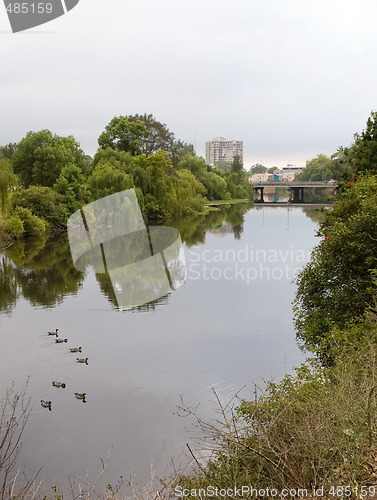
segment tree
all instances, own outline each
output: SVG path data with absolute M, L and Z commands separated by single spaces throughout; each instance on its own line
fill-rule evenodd
M 230 172 L 232 167 L 232 162 L 218 161 L 214 164 L 215 169 L 216 169 L 222 173 Z
M 322 241 L 313 251 L 310 263 L 300 273 L 297 281 L 298 289 L 295 304 L 296 326 L 298 337 L 304 346 L 323 351 L 330 340 L 330 332 L 335 328 L 343 328 L 362 316 L 369 307 L 375 307 L 377 258 L 377 176 L 366 176 L 359 179 L 354 186 L 341 193 L 332 211 L 328 213 L 318 232 L 318 236 L 322 237 Z
M 169 131 L 166 125 L 156 120 L 152 114 L 148 114 L 141 115 L 137 114 L 128 116 L 127 118 L 131 123 L 142 122 L 145 126 L 149 133 L 143 140 L 143 144 L 141 150 L 142 153 L 147 155 L 156 153 L 161 150 L 172 153 L 175 140 L 173 133 Z
M 252 166 L 251 166 L 250 170 L 252 174 L 264 173 L 267 172 L 267 167 L 259 163 L 257 163 Z
M 81 168 L 83 165 L 83 152 L 77 142 L 72 136 L 66 137 L 61 137 L 53 134 L 48 130 L 44 130 L 37 132 L 28 132 L 25 138 L 20 141 L 13 156 L 12 161 L 14 172 L 20 176 L 22 184 L 26 187 L 33 185 L 47 186 L 52 187 L 64 167 L 72 164 Z
M 12 197 L 12 205 L 14 209 L 21 207 L 29 209 L 33 215 L 45 220 L 52 226 L 65 225 L 68 217 L 67 210 L 64 204 L 64 199 L 62 195 L 56 192 L 51 187 L 31 186 L 28 189 L 15 192 Z
M 88 196 L 90 196 L 91 201 L 96 200 L 109 195 L 129 189 L 133 187 L 133 177 L 115 168 L 109 163 L 104 163 L 106 164 L 99 163 L 94 169 L 87 182 Z
M 70 165 L 63 168 L 59 177 L 53 187 L 54 187 L 55 191 L 61 194 L 64 198 L 64 202 L 67 208 L 68 215 L 70 215 L 81 207 L 84 203 L 84 177 L 80 168 L 74 165 Z
M 182 170 L 185 169 L 195 175 L 196 179 L 204 185 L 206 189 L 206 195 L 209 200 L 220 200 L 230 198 L 230 195 L 227 191 L 227 184 L 223 177 L 212 171 L 203 158 L 190 155 L 185 155 L 178 163 L 178 169 Z M 208 172 L 208 166 L 210 170 Z
M 132 155 L 128 152 L 120 151 L 108 147 L 106 148 L 99 148 L 96 153 L 93 160 L 93 168 L 99 163 L 105 164 L 106 163 L 110 163 L 114 167 L 124 172 L 129 173 L 133 159 Z
M 9 206 L 9 202 L 11 191 L 15 189 L 18 185 L 19 181 L 17 176 L 13 173 L 11 161 L 7 159 L 0 159 L 0 212 L 3 216 L 7 213 Z
M 352 177 L 352 174 L 355 170 L 353 150 L 351 146 L 350 148 L 339 147 L 337 151 L 331 156 L 332 164 L 332 177 L 338 181 L 338 182 L 343 183 L 350 181 Z
M 142 154 L 145 140 L 150 134 L 144 122 L 138 120 L 131 121 L 125 116 L 120 116 L 118 117 L 114 117 L 106 127 L 104 132 L 100 136 L 98 140 L 99 145 L 101 148 L 105 148 L 109 147 L 115 150 L 127 152 L 134 156 L 137 155 Z
M 377 112 L 372 112 L 366 123 L 366 128 L 360 135 L 356 133 L 354 136 L 355 141 L 352 150 L 354 158 L 354 163 L 358 172 L 370 172 L 374 174 L 377 173 Z
M 136 114 L 125 116 L 115 117 L 106 128 L 104 133 L 99 137 L 99 145 L 103 148 L 108 147 L 119 150 L 129 152 L 134 156 L 141 154 L 151 155 L 161 151 L 167 151 L 170 159 L 175 166 L 183 156 L 188 153 L 194 154 L 194 150 L 193 146 L 176 139 L 173 133 L 167 128 L 166 124 L 157 121 L 152 114 L 146 114 L 142 115 Z
M 17 144 L 15 143 L 10 143 L 4 146 L 0 146 L 0 159 L 7 159 L 11 160 L 16 150 L 17 146 Z
M 332 177 L 332 160 L 324 154 L 318 154 L 317 157 L 311 160 L 303 171 L 302 173 L 296 175 L 295 180 L 304 181 L 329 181 Z
M 231 168 L 231 172 L 234 173 L 240 174 L 244 171 L 243 168 L 243 164 L 241 159 L 240 156 L 236 155 L 233 160 Z

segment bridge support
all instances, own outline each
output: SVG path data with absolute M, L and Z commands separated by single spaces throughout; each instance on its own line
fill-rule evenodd
M 304 201 L 304 188 L 302 187 L 290 187 L 291 192 L 293 192 L 293 203 L 303 203 Z
M 258 195 L 258 191 L 260 191 L 260 198 L 254 201 L 257 203 L 263 203 L 264 201 L 263 192 L 264 194 L 264 186 L 255 186 L 255 194 Z

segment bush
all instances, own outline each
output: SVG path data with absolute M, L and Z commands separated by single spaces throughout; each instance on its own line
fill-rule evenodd
M 47 221 L 49 225 L 53 226 L 66 225 L 67 219 L 68 217 L 66 208 L 63 202 L 63 196 L 55 192 L 51 187 L 31 186 L 28 189 L 14 193 L 12 197 L 12 202 L 13 208 L 22 207 L 30 210 L 32 214 Z
M 149 220 L 154 220 L 163 219 L 167 218 L 169 214 L 165 207 L 161 206 L 157 200 L 151 195 L 147 194 L 144 199 L 144 210 Z
M 40 236 L 47 230 L 48 226 L 46 221 L 32 214 L 32 213 L 28 208 L 19 207 L 15 210 L 15 214 L 22 220 L 24 230 L 24 234 L 28 236 Z
M 2 226 L 2 230 L 8 238 L 17 238 L 21 237 L 24 232 L 24 228 L 23 223 L 21 219 L 18 215 L 10 215 L 12 216 L 6 218 L 3 222 Z

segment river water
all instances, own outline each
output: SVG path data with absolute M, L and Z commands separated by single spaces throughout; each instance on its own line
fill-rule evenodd
M 263 388 L 264 381 L 280 378 L 304 360 L 305 356 L 296 345 L 291 304 L 295 294 L 294 275 L 309 259 L 309 252 L 318 241 L 315 235 L 320 215 L 318 211 L 294 207 L 249 207 L 237 205 L 211 213 L 205 217 L 173 223 L 181 233 L 187 265 L 187 280 L 179 289 L 147 306 L 121 312 L 117 307 L 109 278 L 105 275 L 96 275 L 91 267 L 84 274 L 74 269 L 66 234 L 45 240 L 18 243 L 1 253 L 0 327 L 0 382 L 3 394 L 13 381 L 19 389 L 29 380 L 27 391 L 32 410 L 23 435 L 19 462 L 29 476 L 42 467 L 40 477 L 49 487 L 54 484 L 64 487 L 68 476 L 84 477 L 87 469 L 92 478 L 101 470 L 101 459 L 111 454 L 105 481 L 115 483 L 121 475 L 125 478 L 134 473 L 136 481 L 142 483 L 148 480 L 152 471 L 161 476 L 169 472 L 170 456 L 178 463 L 185 462 L 184 445 L 197 434 L 192 421 L 178 416 L 177 409 L 181 395 L 188 406 L 198 406 L 202 416 L 209 419 L 215 417 L 214 388 L 222 402 L 226 402 L 242 387 L 241 397 L 254 398 L 255 384 Z M 58 344 L 46 332 L 57 329 L 66 343 Z M 52 400 L 52 412 L 41 406 L 40 399 Z M 86 392 L 86 404 L 75 398 L 74 392 Z M 54 379 L 66 383 L 65 389 L 51 386 Z M 68 348 L 81 346 L 82 354 L 72 354 Z M 76 363 L 76 356 L 88 358 L 88 364 Z

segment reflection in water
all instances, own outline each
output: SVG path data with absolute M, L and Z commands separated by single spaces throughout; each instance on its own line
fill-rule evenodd
M 61 303 L 66 296 L 76 294 L 84 279 L 84 275 L 75 269 L 71 260 L 67 234 L 62 234 L 51 238 L 29 239 L 17 242 L 2 252 L 0 266 L 1 291 L 0 296 L 0 311 L 9 313 L 16 304 L 18 298 L 23 297 L 29 301 L 33 306 L 53 307 Z
M 2 252 L 0 264 L 0 312 L 11 313 L 18 299 L 23 296 L 34 306 L 51 308 L 62 302 L 66 296 L 76 294 L 84 280 L 84 272 L 77 271 L 73 264 L 67 234 L 61 234 L 49 238 L 27 239 L 17 242 Z M 207 214 L 192 218 L 170 221 L 169 225 L 173 226 L 180 232 L 182 240 L 190 247 L 199 243 L 204 243 L 207 231 L 221 232 L 225 226 L 227 234 L 234 234 L 234 239 L 240 239 L 243 231 L 244 215 L 250 208 L 250 203 L 224 206 Z M 145 259 L 145 249 L 149 250 L 149 239 L 145 245 L 145 233 L 141 230 L 131 238 L 122 236 L 112 241 L 110 253 L 113 259 L 118 256 L 121 262 L 127 254 L 127 262 Z M 108 270 L 103 273 L 97 273 L 96 277 L 103 293 L 114 307 L 118 307 L 119 293 L 115 290 Z M 178 254 L 174 245 L 174 234 L 166 240 L 166 232 L 161 240 L 158 227 L 152 227 L 152 240 L 155 253 L 159 253 L 167 242 L 172 249 L 170 261 L 173 265 Z M 147 304 L 138 306 L 136 310 L 143 311 L 153 310 L 157 304 L 165 303 L 170 292 L 170 287 L 160 298 L 152 300 Z M 170 268 L 170 276 L 173 289 L 184 279 L 182 268 L 177 265 L 175 269 Z M 89 261 L 81 260 L 83 271 Z M 137 244 L 140 239 L 143 244 Z
M 29 393 L 33 408 L 23 440 L 19 463 L 30 477 L 43 466 L 41 477 L 46 488 L 57 483 L 64 485 L 67 474 L 84 477 L 87 468 L 91 477 L 96 477 L 100 460 L 114 444 L 106 483 L 115 484 L 120 475 L 137 474 L 136 482 L 148 481 L 151 467 L 159 477 L 165 476 L 170 457 L 178 457 L 191 435 L 184 430 L 191 424 L 175 415 L 180 393 L 192 407 L 200 403 L 204 419 L 213 417 L 209 403 L 214 386 L 222 401 L 228 401 L 240 387 L 251 382 L 260 384 L 289 370 L 302 359 L 294 340 L 291 305 L 295 287 L 282 275 L 287 265 L 291 271 L 304 264 L 296 257 L 314 246 L 316 225 L 298 208 L 290 208 L 288 228 L 286 207 L 249 210 L 243 205 L 224 207 L 206 216 L 178 221 L 176 226 L 182 233 L 188 267 L 188 280 L 178 291 L 132 311 L 120 312 L 115 306 L 116 300 L 109 274 L 95 274 L 92 267 L 84 275 L 73 268 L 66 234 L 45 241 L 19 245 L 2 252 L 0 274 L 2 282 L 1 309 L 13 314 L 0 316 L 0 383 L 6 388 L 12 380 L 21 385 L 30 376 Z M 68 339 L 67 343 L 55 344 L 55 337 L 47 334 L 58 328 L 58 338 Z M 27 284 L 36 288 L 25 301 L 22 294 Z M 225 227 L 227 232 L 223 239 L 211 232 Z M 75 398 L 75 392 L 86 393 L 86 404 Z M 52 411 L 42 407 L 40 400 L 52 401 Z M 258 272 L 249 282 L 246 272 L 249 268 Z M 56 388 L 51 381 L 66 383 L 66 388 Z M 225 257 L 221 262 L 213 257 L 219 254 Z M 71 353 L 81 345 L 82 353 Z M 269 256 L 277 254 L 278 258 L 270 261 Z M 247 252 L 248 260 L 241 258 Z M 27 283 L 28 275 L 34 278 Z M 89 361 L 80 363 L 77 358 Z
M 134 189 L 129 189 L 100 199 L 75 212 L 68 221 L 68 234 L 72 256 L 77 270 L 85 271 L 88 265 L 92 265 L 97 273 L 105 273 L 109 274 L 118 307 L 122 310 L 131 309 L 157 299 L 180 287 L 186 279 L 187 274 L 184 254 L 179 233 L 175 228 L 162 226 L 150 227 L 145 226 Z

